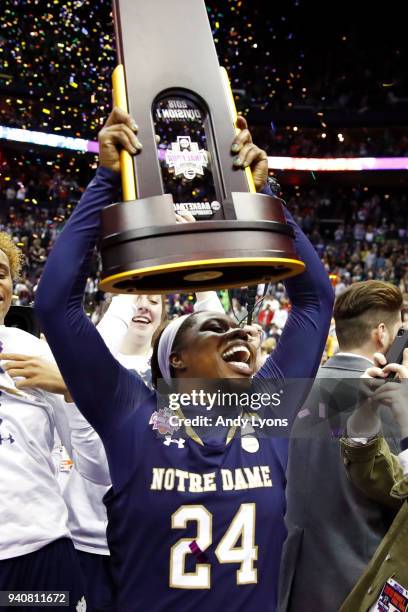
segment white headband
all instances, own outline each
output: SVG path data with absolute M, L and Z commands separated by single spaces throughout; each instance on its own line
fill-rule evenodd
M 169 361 L 173 346 L 174 340 L 181 326 L 186 319 L 192 315 L 188 314 L 187 315 L 183 315 L 171 321 L 164 330 L 160 338 L 158 348 L 158 364 L 164 380 L 171 387 L 170 361 Z

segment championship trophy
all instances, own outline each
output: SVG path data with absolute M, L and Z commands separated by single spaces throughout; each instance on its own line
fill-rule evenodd
M 121 154 L 122 189 L 124 201 L 107 206 L 102 213 L 101 247 L 103 267 L 100 289 L 114 293 L 164 293 L 174 291 L 187 292 L 273 282 L 303 272 L 304 266 L 295 253 L 292 230 L 286 223 L 280 198 L 256 194 L 250 170 L 234 169 L 231 146 L 236 133 L 236 111 L 227 75 L 219 66 L 204 0 L 113 0 L 118 63 L 113 75 L 114 104 L 131 113 L 139 125 L 138 135 L 143 145 L 142 153 L 133 158 L 123 150 Z M 196 219 L 196 223 L 177 223 L 174 212 L 190 211 Z

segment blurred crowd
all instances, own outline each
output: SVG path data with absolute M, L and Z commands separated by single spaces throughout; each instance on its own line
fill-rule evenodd
M 300 187 L 286 187 L 283 196 L 296 220 L 310 238 L 326 267 L 337 295 L 353 282 L 369 279 L 389 281 L 400 287 L 403 293 L 408 295 L 408 203 L 406 194 L 365 187 L 324 187 L 320 185 L 312 189 Z M 9 177 L 0 184 L 0 229 L 10 232 L 25 255 L 23 275 L 15 287 L 15 304 L 26 305 L 31 303 L 48 254 L 86 185 L 76 178 L 66 157 L 59 160 L 59 165 L 53 164 L 40 168 L 30 163 L 13 169 L 6 165 Z M 290 307 L 282 284 L 260 289 L 254 319 L 264 329 L 265 351 L 269 352 L 273 349 L 286 321 Z M 95 258 L 92 275 L 87 280 L 85 306 L 96 323 L 106 307 L 104 296 L 98 289 L 100 262 Z M 246 291 L 219 292 L 226 311 L 238 321 L 245 321 L 247 297 Z M 168 297 L 168 308 L 170 317 L 192 312 L 194 296 L 176 294 Z M 81 177 L 87 175 L 82 167 Z
M 258 119 L 253 130 L 254 141 L 271 155 L 332 157 L 341 156 L 407 156 L 408 140 L 405 132 L 387 119 L 408 106 L 405 34 L 396 24 L 386 29 L 387 14 L 370 11 L 370 28 L 356 14 L 351 23 L 341 6 L 323 7 L 318 19 L 310 19 L 309 4 L 293 0 L 266 12 L 260 3 L 205 1 L 220 64 L 226 67 L 239 111 Z M 0 17 L 0 125 L 94 139 L 111 106 L 111 73 L 116 64 L 110 0 L 80 0 L 42 4 L 35 0 L 26 0 L 23 12 L 20 0 L 4 0 Z M 408 293 L 408 242 L 407 195 L 378 188 L 354 187 L 326 188 L 321 180 L 317 188 L 285 187 L 283 198 L 324 261 L 338 294 L 354 281 L 372 278 L 391 281 Z M 26 258 L 23 275 L 15 290 L 17 304 L 30 304 L 49 251 L 97 166 L 93 155 L 39 152 L 29 147 L 19 149 L 16 156 L 0 148 L 0 228 L 11 232 Z M 280 335 L 290 306 L 280 285 L 268 289 L 258 305 L 256 319 L 265 331 L 270 348 Z M 103 295 L 97 290 L 101 264 L 96 259 L 86 289 L 86 307 L 96 321 L 104 307 Z M 387 121 L 370 128 L 336 128 L 325 119 L 332 111 L 339 112 L 347 125 L 364 125 L 367 114 L 380 112 Z M 246 292 L 221 295 L 225 309 L 241 321 L 246 316 Z M 191 311 L 193 296 L 170 295 L 168 306 L 171 317 Z M 296 126 L 292 114 L 312 112 L 316 128 Z M 350 115 L 362 119 L 347 124 Z M 351 61 L 362 69 L 351 70 Z M 370 43 L 380 39 L 381 45 Z
M 320 7 L 318 19 L 310 19 L 309 3 L 297 1 L 283 3 L 268 11 L 262 3 L 253 2 L 206 0 L 206 7 L 220 63 L 227 69 L 239 110 L 243 112 L 264 112 L 269 121 L 282 111 L 307 110 L 326 112 L 335 109 L 347 115 L 351 112 L 360 115 L 362 126 L 366 112 L 382 111 L 389 115 L 408 106 L 405 32 L 392 11 L 370 12 L 370 27 L 354 13 L 352 21 L 347 17 L 348 12 L 339 6 Z M 112 17 L 110 0 L 77 0 L 70 2 L 41 3 L 36 0 L 26 0 L 22 12 L 20 0 L 3 0 L 0 18 L 0 124 L 71 135 L 94 138 L 111 104 L 111 74 L 116 64 Z M 388 18 L 392 20 L 392 27 L 385 27 Z M 351 62 L 362 69 L 351 70 Z
M 277 127 L 273 125 L 262 127 L 258 126 L 252 129 L 254 140 L 271 155 L 276 156 L 305 157 L 391 157 L 408 156 L 408 138 L 404 130 L 387 128 L 363 128 L 355 129 L 349 128 L 327 129 L 323 127 L 319 129 L 307 129 L 296 126 Z
M 324 120 L 320 128 L 306 128 L 301 126 L 276 124 L 272 121 L 267 124 L 256 124 L 252 126 L 253 137 L 259 146 L 266 150 L 268 155 L 279 156 L 304 157 L 385 157 L 406 156 L 408 152 L 408 136 L 402 128 L 389 127 L 343 128 L 324 127 Z M 5 125 L 9 127 L 38 130 L 39 125 L 42 131 L 58 133 L 83 137 L 87 134 L 87 130 L 81 127 L 86 125 L 86 113 L 77 126 L 72 118 L 77 114 L 72 115 L 69 109 L 69 120 L 63 122 L 58 130 L 52 126 L 52 116 L 46 121 L 42 120 L 43 112 L 43 104 L 35 100 L 26 100 L 23 107 L 19 108 L 14 98 L 2 96 L 0 92 L 0 125 Z M 95 124 L 95 128 L 99 128 L 103 117 L 107 110 Z M 87 135 L 96 140 L 96 133 Z
M 401 287 L 404 292 L 408 290 L 408 201 L 406 193 L 388 193 L 379 189 L 352 187 L 327 188 L 320 186 L 312 189 L 295 186 L 294 188 L 286 187 L 283 195 L 290 210 L 299 224 L 312 241 L 330 274 L 337 278 L 337 291 L 352 282 L 373 278 L 390 281 Z M 0 185 L 0 219 L 1 229 L 10 231 L 26 256 L 25 281 L 31 285 L 39 276 L 50 248 L 81 195 L 85 185 L 80 185 L 75 177 L 51 167 L 40 172 L 37 179 L 26 172 L 24 182 L 22 177 L 15 179 L 11 177 Z M 174 304 L 174 312 L 178 314 L 178 305 Z

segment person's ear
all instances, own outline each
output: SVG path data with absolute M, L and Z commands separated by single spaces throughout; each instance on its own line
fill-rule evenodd
M 374 338 L 376 345 L 380 351 L 387 345 L 388 337 L 388 331 L 384 323 L 380 323 L 373 331 Z
M 173 369 L 179 372 L 180 372 L 186 369 L 186 365 L 180 354 L 176 352 L 172 352 L 169 359 L 171 365 Z

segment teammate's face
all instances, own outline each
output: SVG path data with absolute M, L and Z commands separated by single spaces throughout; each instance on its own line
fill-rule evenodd
M 133 316 L 130 328 L 132 334 L 146 339 L 146 342 L 150 342 L 153 335 L 160 323 L 162 312 L 162 300 L 160 295 L 138 295 L 136 301 L 136 314 Z
M 4 252 L 0 250 L 0 324 L 4 324 L 4 319 L 11 305 L 13 290 L 13 284 L 11 276 L 9 263 L 8 258 Z
M 171 355 L 171 361 L 177 377 L 190 378 L 248 378 L 254 374 L 256 365 L 256 347 L 250 340 L 247 332 L 239 327 L 231 318 L 226 315 L 215 313 L 202 312 L 194 314 L 193 325 L 185 331 L 181 340 L 181 346 L 179 351 Z

